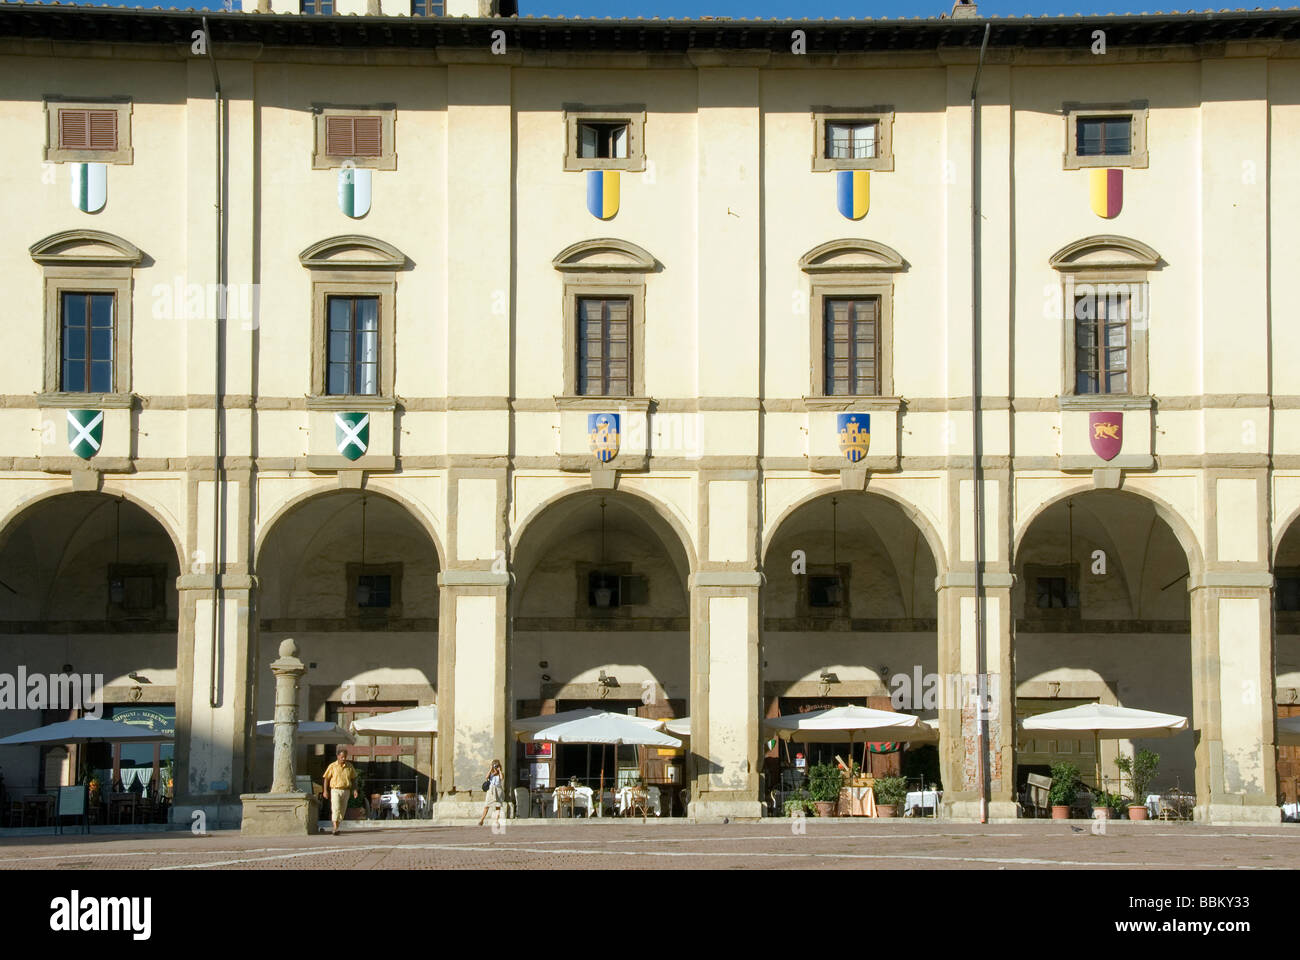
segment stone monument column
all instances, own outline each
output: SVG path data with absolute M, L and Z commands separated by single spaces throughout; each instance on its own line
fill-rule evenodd
M 297 648 L 293 639 L 285 639 L 280 646 L 278 659 L 272 662 L 271 669 L 276 679 L 273 781 L 270 794 L 242 794 L 243 814 L 241 834 L 276 836 L 314 834 L 318 831 L 319 803 L 316 796 L 296 791 L 295 776 L 299 681 L 305 671 L 305 664 L 297 656 Z

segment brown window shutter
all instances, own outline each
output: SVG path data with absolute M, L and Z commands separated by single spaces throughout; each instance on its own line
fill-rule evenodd
M 355 149 L 355 140 L 353 118 L 349 117 L 326 117 L 326 153 L 331 156 L 353 156 Z
M 381 118 L 377 117 L 356 117 L 354 121 L 354 150 L 356 156 L 375 157 L 381 156 L 381 131 L 382 127 Z
M 88 140 L 90 149 L 117 150 L 117 110 L 89 110 L 88 115 Z
M 88 149 L 90 140 L 89 131 L 89 110 L 60 109 L 58 113 L 59 125 L 59 148 L 64 149 Z

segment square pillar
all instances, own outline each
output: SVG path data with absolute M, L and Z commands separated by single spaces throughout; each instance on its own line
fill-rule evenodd
M 1281 819 L 1277 790 L 1271 596 L 1272 576 L 1265 572 L 1247 573 L 1207 573 L 1193 579 L 1189 588 L 1192 600 L 1193 677 L 1197 818 L 1214 822 L 1278 823 Z

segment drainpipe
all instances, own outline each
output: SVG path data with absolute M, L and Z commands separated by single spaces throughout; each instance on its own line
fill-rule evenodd
M 207 18 L 203 16 L 202 21 L 208 60 L 211 68 L 214 92 L 214 179 L 215 241 L 214 264 L 217 287 L 214 324 L 214 410 L 213 573 L 213 605 L 210 641 L 210 679 L 209 702 L 213 709 L 220 705 L 218 641 L 223 610 L 222 571 L 224 567 L 224 545 L 222 515 L 225 476 L 223 453 L 224 316 L 226 305 L 224 280 L 223 231 L 223 102 L 219 75 L 213 52 L 213 40 Z
M 980 157 L 977 116 L 977 97 L 979 82 L 992 24 L 986 24 L 970 95 L 972 296 L 971 317 L 972 347 L 972 381 L 971 392 L 973 429 L 974 533 L 976 620 L 978 765 L 980 823 L 988 823 L 989 782 L 987 760 L 989 741 L 987 699 L 986 602 L 984 576 L 985 505 L 983 487 L 982 450 L 982 428 L 980 404 L 981 375 L 980 250 Z

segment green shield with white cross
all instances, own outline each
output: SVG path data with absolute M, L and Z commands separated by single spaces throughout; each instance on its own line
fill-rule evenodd
M 99 452 L 102 442 L 104 412 L 99 410 L 71 409 L 66 411 L 68 441 L 71 451 L 81 459 L 89 460 Z
M 354 412 L 335 413 L 336 443 L 339 453 L 350 460 L 356 460 L 367 452 L 368 446 L 370 417 L 368 413 Z

